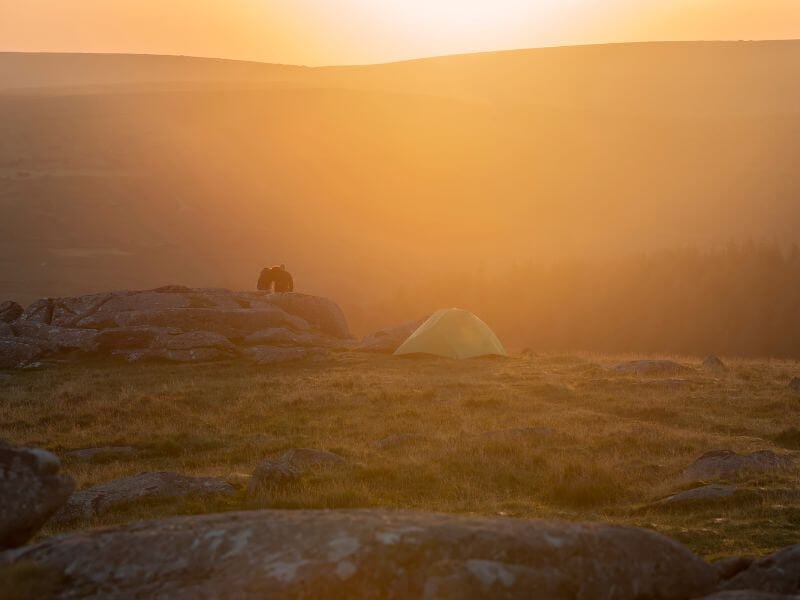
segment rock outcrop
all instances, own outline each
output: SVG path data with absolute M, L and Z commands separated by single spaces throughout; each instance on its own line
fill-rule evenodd
M 143 499 L 172 499 L 191 496 L 228 495 L 235 493 L 234 487 L 220 478 L 192 477 L 170 472 L 147 472 L 98 485 L 72 494 L 63 509 L 55 515 L 54 520 L 63 524 L 100 515 L 117 506 Z
M 419 320 L 407 322 L 396 326 L 383 329 L 366 336 L 357 348 L 362 351 L 385 353 L 393 353 L 407 340 L 409 336 L 421 326 L 430 317 L 425 317 Z
M 22 316 L 24 310 L 18 303 L 11 301 L 6 301 L 1 303 L 0 304 L 0 322 L 8 324 L 12 323 Z
M 758 451 L 748 454 L 740 454 L 727 450 L 716 450 L 704 453 L 681 473 L 681 478 L 687 481 L 701 481 L 736 478 L 749 472 L 763 472 L 792 467 L 793 461 L 790 457 L 779 455 L 767 450 Z
M 236 292 L 220 289 L 193 289 L 180 286 L 170 286 L 148 291 L 122 291 L 68 298 L 50 298 L 39 300 L 23 311 L 11 302 L 3 304 L 0 337 L 0 368 L 15 368 L 62 353 L 93 353 L 118 356 L 133 362 L 141 360 L 162 360 L 180 362 L 212 361 L 242 355 L 260 363 L 272 363 L 287 359 L 285 353 L 276 358 L 264 350 L 247 350 L 248 347 L 285 349 L 314 348 L 347 348 L 353 345 L 346 320 L 340 308 L 330 300 L 298 293 L 274 294 L 255 292 Z M 292 359 L 307 356 L 295 353 Z
M 4 443 L 0 442 L 0 548 L 11 548 L 19 546 L 27 542 L 58 509 L 62 507 L 74 488 L 74 483 L 70 477 L 59 474 L 60 464 L 59 459 L 49 452 L 38 449 L 16 448 Z
M 139 523 L 52 538 L 35 545 L 0 555 L 0 565 L 23 561 L 70 575 L 61 597 L 294 598 L 470 598 L 626 599 L 630 598 L 681 599 L 698 597 L 712 592 L 717 579 L 714 569 L 679 543 L 651 531 L 609 525 L 460 517 L 435 514 L 373 510 L 337 511 L 265 511 L 182 517 Z

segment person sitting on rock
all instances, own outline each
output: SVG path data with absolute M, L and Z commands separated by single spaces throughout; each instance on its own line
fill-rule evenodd
M 257 290 L 262 291 L 271 292 L 273 288 L 274 281 L 273 274 L 273 270 L 278 267 L 269 267 L 263 269 L 260 275 L 257 285 Z
M 285 265 L 281 263 L 281 265 L 272 269 L 272 276 L 274 283 L 274 291 L 277 293 L 281 293 L 292 292 L 294 289 L 294 284 L 292 275 L 287 271 Z

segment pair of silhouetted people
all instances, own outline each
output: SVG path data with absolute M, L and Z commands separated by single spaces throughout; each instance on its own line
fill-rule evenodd
M 281 265 L 263 269 L 258 282 L 258 290 L 265 291 L 273 291 L 273 285 L 275 293 L 291 292 L 295 289 L 292 275 L 286 269 L 285 265 Z

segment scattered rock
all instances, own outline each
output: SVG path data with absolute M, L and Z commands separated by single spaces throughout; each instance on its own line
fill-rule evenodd
M 74 481 L 67 476 L 59 474 L 60 462 L 56 456 L 44 450 L 13 447 L 0 442 L 0 548 L 12 548 L 26 543 L 58 509 L 62 507 L 74 489 Z
M 429 315 L 423 318 L 415 321 L 411 321 L 389 328 L 383 329 L 365 337 L 358 346 L 358 350 L 364 351 L 388 353 L 393 353 L 407 340 L 410 335 L 429 319 Z
M 716 356 L 712 355 L 705 358 L 702 364 L 704 369 L 711 372 L 718 373 L 723 373 L 728 371 L 728 369 L 721 359 Z
M 673 375 L 688 372 L 689 368 L 672 361 L 666 360 L 642 360 L 626 362 L 616 365 L 612 369 L 617 372 L 622 373 L 651 376 L 656 375 Z
M 300 468 L 287 463 L 275 460 L 269 460 L 263 462 L 257 466 L 249 480 L 248 485 L 248 489 L 251 494 L 259 494 L 282 487 L 299 479 L 302 475 L 304 471 Z
M 0 321 L 0 338 L 7 338 L 16 337 L 13 328 L 8 324 Z
M 9 382 L 12 380 L 12 376 L 8 374 L 0 373 L 0 384 Z
M 789 596 L 781 594 L 775 594 L 767 592 L 763 592 L 752 590 L 736 590 L 732 591 L 722 591 L 706 596 L 698 600 L 798 600 L 798 596 L 793 595 Z
M 788 385 L 788 389 L 795 391 L 800 391 L 800 378 L 796 377 L 792 379 Z
M 258 493 L 281 486 L 302 476 L 309 468 L 330 467 L 341 466 L 347 464 L 346 459 L 334 453 L 322 450 L 297 448 L 289 450 L 278 456 L 264 461 L 257 466 L 250 480 L 249 489 L 251 493 Z
M 720 590 L 753 590 L 781 594 L 800 594 L 800 544 L 787 548 L 769 556 L 754 561 L 751 565 L 720 585 Z
M 778 455 L 770 451 L 762 450 L 745 455 L 726 450 L 714 450 L 704 454 L 682 472 L 682 479 L 689 481 L 698 481 L 733 478 L 748 472 L 759 472 L 775 470 L 790 467 L 793 463 L 791 457 Z
M 681 508 L 687 505 L 692 505 L 705 502 L 716 501 L 732 497 L 737 491 L 737 487 L 732 485 L 724 485 L 712 484 L 684 491 L 662 499 L 655 503 L 652 507 Z
M 14 322 L 22 316 L 24 312 L 23 308 L 15 302 L 11 301 L 5 301 L 0 304 L 0 323 L 4 323 L 9 324 Z
M 283 364 L 283 363 L 299 361 L 319 354 L 318 352 L 303 348 L 287 348 L 268 346 L 257 346 L 243 350 L 243 355 L 257 364 L 262 365 Z
M 411 444 L 426 439 L 424 436 L 417 434 L 395 434 L 372 443 L 371 446 L 376 449 L 383 450 Z
M 549 437 L 555 434 L 555 430 L 548 427 L 527 427 L 525 428 L 514 428 L 491 431 L 486 432 L 481 434 L 482 437 L 493 440 L 499 440 L 516 438 L 519 439 L 540 439 Z
M 600 600 L 616 598 L 685 599 L 710 593 L 717 579 L 712 567 L 677 542 L 651 531 L 611 525 L 481 518 L 377 510 L 301 511 L 292 510 L 218 514 L 170 518 L 60 536 L 0 555 L 0 564 L 29 561 L 69 574 L 70 597 L 101 593 L 110 597 L 263 597 L 266 589 L 270 597 L 413 598 L 590 598 Z
M 47 353 L 46 349 L 38 342 L 34 340 L 18 338 L 0 338 L 0 369 L 7 369 L 20 368 L 30 364 L 42 357 Z
M 130 446 L 107 446 L 105 447 L 97 447 L 77 449 L 65 452 L 64 456 L 84 461 L 88 461 L 96 459 L 110 458 L 135 455 L 139 452 L 137 448 Z
M 76 492 L 69 499 L 65 507 L 55 515 L 54 520 L 60 523 L 68 523 L 81 519 L 87 519 L 104 513 L 118 505 L 146 498 L 151 499 L 172 499 L 190 496 L 222 495 L 234 494 L 234 488 L 224 480 L 216 478 L 192 477 L 170 472 L 145 472 L 134 476 L 116 480 Z

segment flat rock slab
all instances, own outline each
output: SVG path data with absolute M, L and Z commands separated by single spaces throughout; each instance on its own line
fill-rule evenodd
M 97 459 L 116 458 L 127 456 L 134 456 L 140 452 L 137 448 L 130 446 L 108 446 L 104 447 L 100 447 L 84 448 L 67 451 L 63 453 L 64 456 L 78 460 L 85 461 L 89 461 Z
M 721 479 L 729 479 L 738 477 L 749 472 L 760 472 L 771 471 L 790 467 L 794 464 L 791 457 L 779 455 L 767 450 L 758 451 L 748 454 L 740 454 L 727 450 L 714 450 L 704 454 L 682 472 L 681 479 L 688 481 L 699 481 Z
M 0 442 L 0 548 L 9 548 L 21 545 L 28 541 L 54 513 L 64 505 L 74 488 L 74 482 L 70 477 L 59 474 L 60 466 L 59 459 L 54 455 L 41 449 L 16 448 Z
M 796 391 L 800 391 L 800 378 L 796 377 L 789 382 L 788 387 L 791 390 Z
M 769 556 L 754 561 L 750 566 L 722 584 L 720 588 L 724 590 L 754 590 L 779 594 L 800 594 L 800 544 L 787 548 Z
M 689 368 L 673 361 L 663 360 L 641 360 L 622 363 L 612 367 L 612 370 L 621 373 L 651 376 L 661 376 L 681 374 L 691 371 Z
M 736 494 L 738 487 L 731 485 L 726 485 L 712 484 L 684 491 L 665 498 L 660 500 L 653 505 L 654 507 L 671 508 L 679 508 L 693 505 L 704 502 L 709 502 L 727 499 L 732 497 Z
M 119 505 L 143 499 L 172 499 L 191 496 L 201 496 L 221 494 L 228 495 L 235 493 L 233 486 L 219 478 L 192 477 L 170 472 L 148 472 L 98 485 L 72 494 L 66 505 L 53 519 L 60 523 L 68 523 L 81 519 L 87 519 L 104 513 Z
M 337 511 L 263 511 L 171 518 L 51 538 L 39 544 L 0 555 L 0 565 L 20 561 L 34 562 L 70 575 L 59 598 L 139 597 L 200 598 L 510 598 L 587 599 L 600 600 L 642 598 L 657 600 L 694 598 L 710 593 L 717 579 L 712 568 L 680 543 L 648 530 L 609 525 L 462 517 L 423 513 L 370 510 Z

